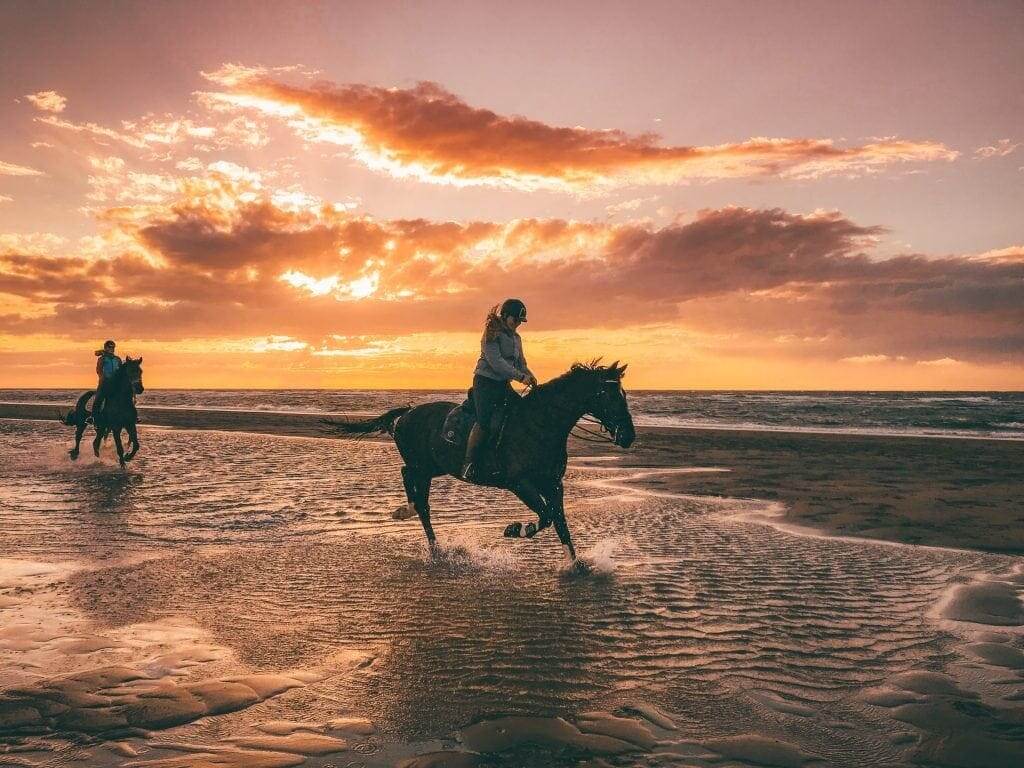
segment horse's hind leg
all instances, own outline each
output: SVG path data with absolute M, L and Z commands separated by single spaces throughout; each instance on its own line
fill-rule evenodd
M 75 442 L 74 447 L 69 451 L 69 455 L 72 460 L 77 460 L 80 453 L 80 443 L 85 431 L 87 427 L 87 423 L 82 419 L 76 423 Z
M 104 427 L 96 427 L 96 435 L 93 441 L 93 449 L 94 455 L 98 458 L 100 454 L 100 448 L 103 440 L 107 433 L 107 429 Z
M 431 551 L 436 549 L 436 538 L 430 521 L 429 495 L 431 483 L 431 476 L 417 472 L 408 467 L 403 467 L 403 479 L 406 484 L 406 490 L 424 529 Z
M 393 514 L 393 518 L 397 520 L 405 520 L 417 514 L 416 507 L 416 494 L 415 475 L 409 466 L 405 465 L 401 468 L 402 477 L 407 499 L 407 503 L 398 507 Z

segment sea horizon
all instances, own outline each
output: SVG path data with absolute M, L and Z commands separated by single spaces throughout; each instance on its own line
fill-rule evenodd
M 960 390 L 956 391 L 914 390 L 626 390 L 637 427 L 721 429 L 863 435 L 1024 440 L 1024 393 L 1017 391 Z M 365 416 L 379 413 L 399 405 L 412 405 L 437 399 L 462 402 L 467 391 L 463 388 L 425 389 L 383 389 L 149 388 L 136 399 L 140 408 L 217 411 Z M 87 389 L 57 388 L 21 389 L 0 389 L 0 403 L 71 406 Z

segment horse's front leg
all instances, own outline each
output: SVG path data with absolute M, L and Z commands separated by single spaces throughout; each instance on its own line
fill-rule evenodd
M 551 518 L 564 550 L 570 562 L 576 562 L 576 553 L 564 515 L 564 487 L 562 481 L 558 479 L 552 487 L 548 496 Z
M 129 437 L 131 448 L 130 452 L 124 457 L 124 461 L 130 461 L 136 455 L 140 448 L 136 424 L 129 424 L 125 427 Z
M 112 432 L 120 466 L 122 469 L 126 469 L 127 465 L 126 466 L 125 452 L 121 437 L 121 428 L 116 428 L 112 430 Z
M 520 537 L 531 538 L 552 524 L 552 519 L 548 497 L 550 492 L 544 484 L 529 480 L 521 480 L 511 490 L 519 499 L 538 515 L 539 525 L 530 522 L 525 526 L 518 522 L 510 523 L 503 532 L 506 537 Z
M 98 458 L 100 454 L 100 449 L 102 442 L 108 431 L 106 427 L 96 427 L 94 422 L 94 426 L 96 433 L 96 435 L 93 441 L 93 449 L 94 455 Z

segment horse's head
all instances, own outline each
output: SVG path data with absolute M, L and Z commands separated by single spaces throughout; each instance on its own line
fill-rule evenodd
M 608 367 L 593 365 L 589 371 L 592 383 L 593 392 L 588 401 L 586 413 L 596 418 L 611 435 L 614 443 L 623 448 L 628 448 L 635 439 L 635 429 L 621 381 L 628 364 L 619 367 L 617 361 Z
M 135 395 L 144 393 L 144 387 L 142 379 L 142 358 L 134 359 L 129 356 L 125 360 L 123 366 L 125 370 L 125 374 Z

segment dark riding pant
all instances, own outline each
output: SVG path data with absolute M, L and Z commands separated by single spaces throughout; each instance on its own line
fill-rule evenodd
M 517 396 L 509 381 L 500 381 L 476 374 L 473 379 L 473 398 L 477 422 L 488 438 L 500 428 L 501 420 L 510 398 Z
M 110 379 L 104 379 L 99 382 L 94 398 L 92 412 L 94 423 L 98 423 L 97 419 L 100 415 L 107 399 L 110 393 Z

